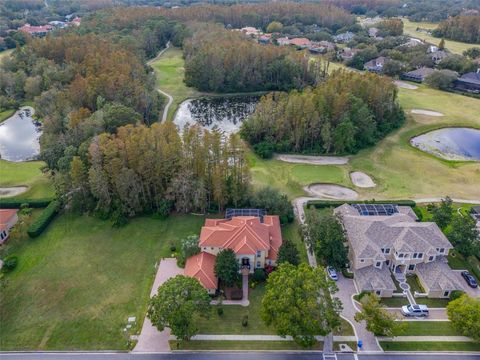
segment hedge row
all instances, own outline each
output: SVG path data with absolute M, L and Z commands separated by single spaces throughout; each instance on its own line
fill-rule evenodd
M 332 201 L 326 200 L 312 200 L 307 203 L 307 207 L 313 206 L 318 209 L 323 208 L 333 207 L 337 207 L 342 205 L 346 203 L 351 204 L 393 204 L 402 206 L 406 206 L 415 207 L 417 202 L 410 200 L 396 200 L 392 201 L 386 200 L 363 200 L 359 201 L 333 200 Z
M 60 204 L 56 199 L 48 205 L 34 222 L 30 226 L 27 231 L 28 235 L 32 238 L 39 236 L 47 227 L 59 210 Z
M 32 199 L 10 199 L 6 198 L 8 199 L 0 199 L 0 209 L 17 209 L 21 207 L 21 205 L 26 204 L 31 208 L 42 208 L 46 207 L 52 202 L 52 198 Z

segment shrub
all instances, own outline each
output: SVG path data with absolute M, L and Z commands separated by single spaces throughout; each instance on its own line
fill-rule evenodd
M 171 244 L 170 247 L 170 251 L 172 252 L 176 252 L 176 246 L 173 244 Z
M 218 308 L 217 306 L 217 312 L 218 316 L 221 316 L 219 317 L 223 316 L 224 312 L 223 308 L 219 306 Z
M 42 199 L 0 199 L 0 209 L 13 209 L 25 207 L 25 205 L 28 205 L 28 207 L 35 208 L 43 208 L 48 206 L 52 201 L 53 200 L 49 198 L 46 198 Z
M 449 296 L 450 301 L 451 301 L 455 300 L 459 298 L 464 294 L 465 294 L 465 292 L 460 290 L 455 290 L 450 293 L 450 298 Z
M 255 269 L 253 274 L 252 278 L 254 282 L 263 282 L 266 280 L 266 276 L 267 277 L 264 269 Z
M 242 325 L 243 327 L 247 327 L 248 325 L 248 315 L 244 315 L 244 316 L 242 320 Z
M 39 236 L 46 228 L 58 212 L 60 206 L 59 202 L 55 200 L 50 203 L 43 211 L 40 215 L 30 226 L 27 231 L 28 235 L 32 238 Z
M 242 300 L 243 298 L 243 291 L 240 289 L 236 289 L 231 292 L 231 299 L 234 300 Z
M 420 208 L 416 207 L 414 207 L 413 210 L 417 217 L 419 221 L 422 221 L 423 219 L 423 214 Z
M 18 263 L 18 258 L 15 256 L 9 256 L 4 259 L 3 269 L 1 269 L 5 272 L 9 272 L 13 271 L 16 267 Z
M 260 156 L 261 158 L 265 159 L 269 159 L 273 157 L 274 151 L 274 145 L 269 142 L 265 141 L 259 143 L 254 145 L 253 148 L 256 154 Z
M 352 279 L 354 278 L 354 273 L 349 271 L 345 268 L 344 268 L 340 271 L 342 271 L 342 274 L 345 278 Z

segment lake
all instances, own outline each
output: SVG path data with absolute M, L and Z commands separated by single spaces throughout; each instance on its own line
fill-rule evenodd
M 187 100 L 181 103 L 174 118 L 174 123 L 178 126 L 181 131 L 186 124 L 193 124 L 197 123 L 209 130 L 217 129 L 226 134 L 233 133 L 239 131 L 241 124 L 255 109 L 255 107 L 260 98 L 259 96 L 233 96 L 231 97 L 209 97 Z
M 467 160 L 472 161 L 480 161 L 480 130 L 469 128 L 455 128 L 451 127 L 432 131 L 415 137 L 410 140 L 411 144 L 421 150 L 432 154 L 438 157 L 448 160 L 463 161 Z
M 7 161 L 18 162 L 36 159 L 40 152 L 40 145 L 39 140 L 41 133 L 41 128 L 33 117 L 34 109 L 30 107 L 22 107 L 11 117 L 0 124 L 0 158 Z

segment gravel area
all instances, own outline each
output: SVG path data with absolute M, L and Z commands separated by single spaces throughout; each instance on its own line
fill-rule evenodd
M 363 188 L 371 188 L 376 186 L 375 182 L 374 182 L 370 176 L 362 172 L 357 171 L 355 172 L 350 173 L 350 177 L 353 184 L 358 187 Z
M 318 165 L 344 165 L 348 163 L 349 159 L 348 157 L 330 156 L 316 156 L 298 155 L 276 154 L 275 159 L 286 162 L 293 163 L 307 164 Z
M 357 192 L 349 188 L 343 186 L 331 184 L 312 184 L 306 187 L 305 186 L 305 191 L 311 195 L 317 197 L 321 199 L 327 199 L 350 200 L 355 200 L 358 196 Z
M 411 112 L 412 114 L 421 115 L 425 115 L 429 116 L 440 117 L 444 116 L 444 114 L 439 112 L 427 110 L 417 109 L 412 109 Z

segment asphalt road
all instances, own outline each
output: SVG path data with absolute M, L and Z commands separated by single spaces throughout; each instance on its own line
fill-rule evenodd
M 300 353 L 290 352 L 238 352 L 234 353 L 222 352 L 203 352 L 197 353 L 189 352 L 187 353 L 163 354 L 143 354 L 121 353 L 0 353 L 0 359 L 5 360 L 94 360 L 322 360 L 322 354 L 319 352 L 304 352 Z M 337 354 L 337 360 L 446 360 L 480 360 L 480 355 L 466 354 L 416 354 L 382 353 L 380 354 L 358 354 L 356 358 L 354 354 Z

